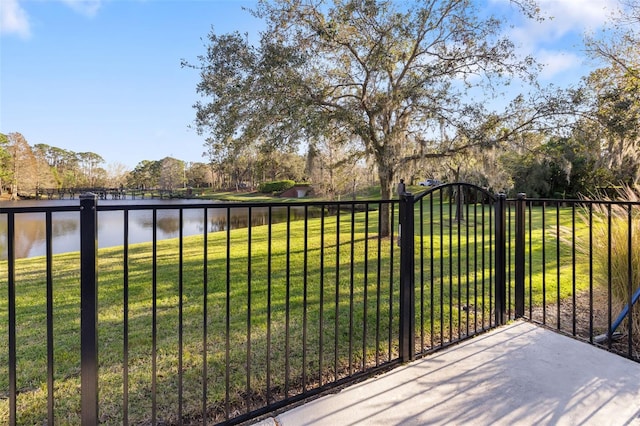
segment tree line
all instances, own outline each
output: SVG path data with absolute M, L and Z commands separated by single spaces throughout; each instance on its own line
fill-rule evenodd
M 131 171 L 121 164 L 105 164 L 105 160 L 98 154 L 93 152 L 77 152 L 41 143 L 30 145 L 22 134 L 16 132 L 7 134 L 0 134 L 0 195 L 7 193 L 14 197 L 23 196 L 32 196 L 39 189 L 108 188 L 141 188 L 171 190 L 182 188 L 248 189 L 257 187 L 259 183 L 268 180 L 290 179 L 296 181 L 305 181 L 304 157 L 294 153 L 283 154 L 279 152 L 265 153 L 246 151 L 232 159 L 219 163 L 188 162 L 171 157 L 166 157 L 159 160 L 142 160 Z
M 367 171 L 370 166 L 363 162 L 354 163 L 343 147 L 332 149 L 328 155 L 311 151 L 306 156 L 295 152 L 265 151 L 249 145 L 231 155 L 220 159 L 210 158 L 208 162 L 188 162 L 168 156 L 159 160 L 141 160 L 131 171 L 121 164 L 107 164 L 101 155 L 91 152 L 77 152 L 41 143 L 30 145 L 21 133 L 0 134 L 0 195 L 8 193 L 14 196 L 32 196 L 37 189 L 108 188 L 123 188 L 175 190 L 181 188 L 210 188 L 218 190 L 248 190 L 257 188 L 261 182 L 288 180 L 313 184 L 317 195 L 329 198 L 336 198 L 377 184 Z
M 7 134 L 0 134 L 0 195 L 4 192 L 9 192 L 14 198 L 20 193 L 32 194 L 37 188 L 66 188 L 91 187 L 111 185 L 117 186 L 124 173 L 123 165 L 109 170 L 103 168 L 104 160 L 100 155 L 93 152 L 76 152 L 44 144 L 30 145 L 21 133 L 15 132 Z

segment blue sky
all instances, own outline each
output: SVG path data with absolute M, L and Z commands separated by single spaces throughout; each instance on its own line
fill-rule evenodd
M 0 0 L 0 133 L 21 132 L 31 145 L 42 143 L 78 152 L 91 151 L 101 155 L 108 164 L 120 163 L 131 169 L 142 160 L 156 160 L 170 156 L 186 161 L 203 161 L 203 138 L 187 127 L 194 119 L 193 103 L 199 98 L 194 89 L 200 78 L 195 70 L 180 67 L 181 58 L 193 61 L 205 51 L 204 40 L 212 27 L 219 33 L 238 31 L 256 34 L 262 25 L 241 7 L 255 5 L 255 1 L 233 0 Z M 563 86 L 579 80 L 595 64 L 585 61 L 580 42 L 583 32 L 601 29 L 617 0 L 539 0 L 540 9 L 551 19 L 536 23 L 514 18 L 509 33 L 523 53 L 531 53 L 547 65 L 542 74 L 543 82 Z M 508 0 L 483 0 L 489 9 L 508 13 Z

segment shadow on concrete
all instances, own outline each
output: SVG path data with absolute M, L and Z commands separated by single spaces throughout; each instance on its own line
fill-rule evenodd
M 640 425 L 640 364 L 527 322 L 519 321 L 345 389 L 339 393 L 317 399 L 261 423 L 276 423 L 280 426 L 305 425 L 462 425 L 535 425 Z

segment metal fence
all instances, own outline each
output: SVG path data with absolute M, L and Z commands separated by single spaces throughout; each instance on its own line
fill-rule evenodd
M 415 286 L 415 292 L 420 295 L 420 324 L 429 324 L 430 329 L 421 329 L 420 345 L 416 345 L 416 354 L 428 353 L 434 346 L 433 342 L 452 341 L 515 318 L 524 318 L 563 333 L 610 350 L 640 362 L 640 209 L 640 202 L 632 192 L 621 193 L 623 200 L 601 199 L 528 199 L 525 193 L 509 200 L 503 194 L 493 195 L 476 186 L 456 183 L 437 187 L 415 197 L 414 223 L 421 228 L 412 244 L 418 252 L 413 257 L 420 263 L 414 272 L 421 282 Z M 439 322 L 432 317 L 425 320 L 426 313 L 437 316 L 440 312 Z M 434 299 L 446 298 L 445 303 L 439 307 Z
M 82 196 L 79 206 L 22 208 L 12 206 L 2 210 L 6 259 L 0 263 L 0 285 L 6 292 L 6 304 L 0 306 L 0 329 L 4 342 L 0 342 L 1 394 L 0 421 L 10 424 L 96 424 L 142 424 L 237 423 L 398 364 L 399 327 L 399 249 L 395 242 L 398 201 L 261 204 L 125 204 L 101 203 L 92 196 Z M 43 257 L 20 258 L 16 247 L 24 230 L 15 224 L 23 214 L 41 213 L 47 249 Z M 80 247 L 78 252 L 54 254 L 56 216 L 69 213 L 78 214 Z M 122 246 L 98 248 L 98 223 L 119 214 L 121 222 L 105 232 L 121 235 Z M 150 223 L 149 242 L 131 243 L 140 211 Z M 187 218 L 199 217 L 200 231 L 193 235 L 184 234 Z M 381 210 L 390 211 L 390 234 L 383 236 Z M 159 239 L 160 231 L 171 228 L 178 232 L 175 238 Z
M 518 198 L 510 202 L 507 211 L 507 220 L 514 235 L 507 246 L 508 266 L 507 292 L 512 295 L 507 308 L 509 317 L 520 316 L 558 331 L 610 350 L 633 360 L 640 361 L 640 247 L 640 202 L 632 195 L 625 200 L 574 200 L 528 199 L 523 193 Z
M 631 309 L 638 285 L 637 203 L 510 199 L 464 183 L 438 186 L 418 195 L 405 194 L 401 200 L 270 204 L 168 204 L 100 203 L 95 196 L 83 196 L 78 207 L 2 208 L 0 241 L 7 258 L 0 262 L 0 286 L 8 297 L 0 302 L 0 421 L 10 424 L 202 424 L 241 423 L 371 375 L 475 335 L 520 316 L 638 359 L 638 313 Z M 35 210 L 42 215 L 45 252 L 43 256 L 21 259 L 16 248 L 22 231 L 15 220 Z M 78 215 L 80 252 L 55 254 L 55 216 L 68 211 Z M 144 211 L 149 231 L 147 242 L 134 242 L 135 217 Z M 98 248 L 98 233 L 120 234 L 122 245 Z M 119 215 L 119 224 L 97 231 L 108 215 Z M 617 270 L 625 280 L 621 302 L 614 284 Z M 196 232 L 186 232 L 187 222 L 195 217 L 201 225 Z M 161 232 L 171 227 L 175 237 L 163 239 Z M 385 212 L 389 212 L 389 233 L 385 233 Z M 622 247 L 621 264 L 616 263 L 618 247 Z M 626 233 L 618 239 L 618 222 Z M 594 245 L 603 242 L 604 251 Z
M 405 197 L 406 204 L 401 203 L 401 211 L 407 214 L 406 218 L 401 215 L 402 245 L 403 261 L 407 263 L 400 270 L 414 272 L 405 274 L 415 281 L 406 287 L 413 289 L 410 296 L 416 299 L 411 305 L 416 307 L 412 316 L 415 320 L 411 327 L 415 334 L 406 344 L 414 343 L 410 353 L 420 356 L 485 331 L 505 322 L 506 258 L 502 249 L 509 234 L 503 221 L 506 203 L 504 195 L 496 196 L 472 185 L 460 184 L 449 184 L 436 187 L 415 197 L 411 195 Z

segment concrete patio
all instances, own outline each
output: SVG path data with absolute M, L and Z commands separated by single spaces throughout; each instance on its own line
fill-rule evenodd
M 327 396 L 317 399 L 256 424 L 285 426 L 304 425 L 576 425 L 640 425 L 640 364 L 527 322 L 518 321 L 450 348 Z

